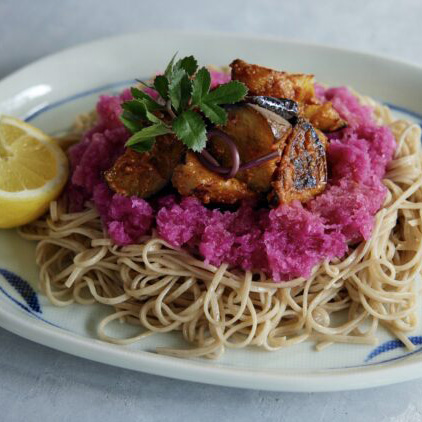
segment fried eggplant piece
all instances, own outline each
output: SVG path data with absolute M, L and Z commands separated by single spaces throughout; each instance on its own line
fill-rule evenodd
M 278 151 L 280 152 L 280 156 L 251 169 L 244 170 L 237 173 L 236 178 L 245 183 L 250 190 L 260 193 L 267 193 L 271 188 L 271 180 L 278 160 L 281 155 L 281 151 L 285 140 L 288 134 L 291 130 L 291 124 L 277 114 L 271 111 L 254 104 L 244 104 L 232 107 L 228 111 L 228 120 L 226 125 L 220 129 L 228 134 L 234 142 L 239 152 L 241 164 L 249 162 L 272 152 Z M 211 153 L 220 163 L 223 167 L 231 167 L 232 163 L 230 151 L 226 144 L 217 137 L 213 137 L 209 143 L 209 148 Z
M 317 103 L 315 96 L 314 85 L 314 75 L 306 74 L 295 74 L 279 71 L 264 67 L 248 63 L 240 59 L 236 59 L 230 64 L 232 79 L 242 82 L 246 85 L 249 91 L 249 95 L 264 96 L 269 96 L 279 98 L 285 98 L 304 103 L 311 104 Z
M 182 158 L 185 148 L 181 142 L 171 135 L 164 135 L 157 138 L 152 150 L 148 152 L 139 153 L 129 148 L 126 149 L 123 155 L 118 158 L 112 168 L 104 173 L 105 179 L 109 187 L 115 192 L 127 196 L 137 196 L 142 198 L 146 198 L 158 192 L 165 187 L 170 180 L 175 168 Z
M 172 178 L 172 184 L 182 196 L 188 196 L 192 195 L 196 197 L 205 204 L 211 203 L 226 204 L 235 204 L 244 199 L 255 199 L 258 195 L 247 188 L 246 184 L 235 178 L 227 179 L 209 170 L 202 165 L 194 153 L 188 152 L 186 155 L 185 163 L 177 165 Z
M 316 128 L 324 132 L 332 132 L 338 130 L 347 126 L 347 123 L 342 119 L 338 113 L 334 108 L 331 102 L 327 102 L 323 104 L 315 104 L 311 105 L 307 104 L 301 107 L 302 115 Z
M 269 196 L 269 200 L 272 205 L 286 204 L 296 200 L 303 202 L 307 201 L 324 190 L 327 182 L 327 168 L 325 148 L 315 131 L 308 121 L 300 119 L 287 139 L 281 158 L 274 173 L 272 184 L 273 190 Z

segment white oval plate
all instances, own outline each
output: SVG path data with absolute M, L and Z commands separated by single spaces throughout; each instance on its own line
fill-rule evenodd
M 0 234 L 0 326 L 29 339 L 65 352 L 101 362 L 132 369 L 187 380 L 238 387 L 286 391 L 327 391 L 362 388 L 399 382 L 422 376 L 422 328 L 413 334 L 412 341 L 418 346 L 411 354 L 386 333 L 381 333 L 379 346 L 347 345 L 336 345 L 322 352 L 316 352 L 310 343 L 271 353 L 253 348 L 242 350 L 228 350 L 220 361 L 212 361 L 204 359 L 184 360 L 154 354 L 155 346 L 182 346 L 183 342 L 177 334 L 155 335 L 129 347 L 116 346 L 97 340 L 95 328 L 98 320 L 110 311 L 105 307 L 76 305 L 65 308 L 55 308 L 37 291 L 38 273 L 34 260 L 34 244 L 20 239 L 14 230 L 2 230 Z M 230 36 L 170 33 L 159 32 L 132 34 L 91 43 L 50 56 L 19 71 L 0 82 L 0 113 L 10 114 L 26 119 L 51 134 L 63 131 L 71 124 L 77 114 L 93 108 L 99 94 L 117 92 L 132 83 L 135 78 L 145 78 L 162 69 L 177 50 L 179 55 L 194 54 L 201 64 L 227 65 L 233 59 L 239 57 L 249 61 L 285 70 L 314 73 L 319 81 L 333 85 L 349 85 L 361 92 L 394 105 L 396 112 L 422 123 L 422 69 L 380 57 L 325 47 L 273 40 L 263 40 Z M 134 328 L 116 325 L 113 329 L 122 336 Z

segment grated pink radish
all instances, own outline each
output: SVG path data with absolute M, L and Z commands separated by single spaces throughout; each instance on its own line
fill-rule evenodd
M 245 203 L 237 211 L 224 211 L 207 208 L 194 198 L 180 198 L 174 195 L 167 195 L 152 202 L 135 197 L 127 198 L 111 192 L 103 180 L 102 172 L 110 167 L 122 151 L 129 134 L 120 122 L 121 102 L 130 98 L 130 91 L 125 91 L 119 96 L 101 96 L 97 106 L 99 120 L 97 126 L 84 135 L 83 140 L 69 151 L 72 173 L 67 192 L 73 209 L 81 209 L 86 200 L 93 201 L 112 240 L 120 246 L 137 242 L 154 227 L 162 238 L 175 247 L 185 247 L 193 254 L 216 266 L 226 261 L 230 266 L 248 270 L 262 270 L 276 281 L 309 276 L 314 266 L 324 260 L 343 256 L 349 245 L 369 238 L 372 232 L 375 214 L 381 207 L 387 191 L 381 181 L 395 148 L 395 142 L 389 128 L 375 125 L 370 107 L 360 105 L 357 99 L 345 87 L 325 89 L 317 84 L 316 91 L 321 101 L 330 101 L 348 123 L 348 127 L 331 135 L 327 155 L 329 167 L 329 182 L 326 190 L 320 195 L 304 205 L 297 202 L 271 210 L 254 208 L 252 204 Z M 212 71 L 212 87 L 228 81 L 228 74 Z

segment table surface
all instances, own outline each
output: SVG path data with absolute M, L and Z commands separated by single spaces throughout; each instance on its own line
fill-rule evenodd
M 128 419 L 138 421 L 232 421 L 236 420 L 249 421 L 354 421 L 358 418 L 364 421 L 422 421 L 422 380 L 363 391 L 316 394 L 289 394 L 227 388 L 179 381 L 120 369 L 84 360 L 32 343 L 0 329 L 0 418 L 1 422 L 28 421 L 112 421 Z M 45 55 L 76 44 L 119 33 L 153 29 L 173 29 L 229 32 L 289 38 L 383 54 L 422 65 L 422 0 L 355 0 L 350 2 L 302 0 L 286 2 L 275 0 L 227 0 L 223 3 L 185 0 L 163 0 L 152 2 L 140 0 L 39 0 L 0 0 L 0 78 L 28 63 Z

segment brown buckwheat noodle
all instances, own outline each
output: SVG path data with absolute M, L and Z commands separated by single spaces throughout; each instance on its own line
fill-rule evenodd
M 51 204 L 49 214 L 19 231 L 24 238 L 38 241 L 35 260 L 40 267 L 40 283 L 42 291 L 55 306 L 65 306 L 75 303 L 90 305 L 96 303 L 108 304 L 113 312 L 97 324 L 99 339 L 122 345 L 135 342 L 152 333 L 178 331 L 192 347 L 185 350 L 158 348 L 157 352 L 182 357 L 204 356 L 216 358 L 227 348 L 241 348 L 253 345 L 273 351 L 309 340 L 315 341 L 318 351 L 334 343 L 376 344 L 376 335 L 380 325 L 386 328 L 410 349 L 414 347 L 407 336 L 417 325 L 417 277 L 422 265 L 422 164 L 419 126 L 405 120 L 395 120 L 389 109 L 366 97 L 359 96 L 361 102 L 373 106 L 376 120 L 390 127 L 397 142 L 397 153 L 389 166 L 384 182 L 389 191 L 383 208 L 377 213 L 372 238 L 353 249 L 342 259 L 323 263 L 314 269 L 310 278 L 275 284 L 263 274 L 231 270 L 225 263 L 218 268 L 208 265 L 185 252 L 173 248 L 154 234 L 142 239 L 139 244 L 121 247 L 112 244 L 103 228 L 98 214 L 90 203 L 83 212 L 68 213 L 64 198 Z M 127 339 L 114 338 L 107 334 L 107 325 L 117 319 L 139 326 L 139 334 Z M 79 127 L 86 128 L 87 118 L 79 120 Z M 66 138 L 68 142 L 75 139 L 74 133 Z

